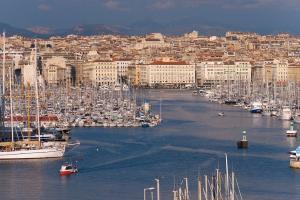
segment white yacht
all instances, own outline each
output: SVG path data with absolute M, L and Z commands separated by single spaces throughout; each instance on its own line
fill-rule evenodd
M 60 158 L 64 156 L 65 150 L 65 146 L 60 146 L 62 147 L 45 147 L 34 149 L 34 147 L 32 147 L 27 149 L 23 147 L 19 149 L 13 149 L 10 151 L 0 151 L 0 160 L 8 160 L 27 159 L 35 159 L 54 158 Z

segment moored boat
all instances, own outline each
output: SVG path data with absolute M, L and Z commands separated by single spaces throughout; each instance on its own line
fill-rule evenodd
M 26 148 L 14 149 L 10 151 L 0 151 L 0 160 L 10 160 L 29 159 L 36 159 L 55 158 L 60 158 L 64 156 L 65 150 L 65 146 L 61 146 L 63 147 L 50 147 L 37 149 L 29 148 L 28 149 Z
M 251 105 L 251 107 L 250 112 L 253 113 L 262 113 L 263 111 L 262 107 L 262 103 L 260 102 L 253 102 Z

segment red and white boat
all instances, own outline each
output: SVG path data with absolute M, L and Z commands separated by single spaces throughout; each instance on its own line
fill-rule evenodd
M 60 174 L 61 176 L 70 175 L 78 172 L 78 171 L 77 167 L 71 164 L 67 163 L 66 163 L 62 165 L 60 170 Z

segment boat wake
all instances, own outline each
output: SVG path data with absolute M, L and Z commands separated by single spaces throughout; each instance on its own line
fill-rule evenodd
M 123 158 L 113 160 L 99 165 L 95 165 L 90 167 L 82 167 L 81 169 L 81 173 L 87 173 L 96 171 L 101 170 L 105 170 L 118 169 L 123 168 L 134 167 L 142 165 L 152 164 L 154 162 L 150 160 L 150 159 L 146 161 L 145 160 L 135 161 L 146 156 L 149 156 L 160 152 L 163 149 L 157 148 L 153 148 L 146 152 L 139 154 L 133 155 Z
M 163 150 L 167 150 L 181 152 L 196 153 L 209 154 L 214 155 L 219 157 L 223 157 L 224 155 L 224 151 L 213 150 L 207 149 L 197 149 L 185 147 L 176 146 L 168 145 L 164 147 L 163 146 Z M 247 156 L 250 157 L 261 158 L 265 158 L 277 160 L 285 160 L 284 158 L 280 158 L 281 156 L 277 154 L 268 155 L 266 154 L 259 154 L 251 153 L 247 152 Z M 240 157 L 242 155 L 239 153 L 233 152 L 229 152 L 230 156 Z

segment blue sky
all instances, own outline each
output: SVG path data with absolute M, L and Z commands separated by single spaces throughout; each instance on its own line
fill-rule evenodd
M 221 27 L 244 31 L 255 31 L 264 33 L 285 32 L 300 33 L 300 27 L 298 21 L 300 18 L 300 0 L 0 0 L 0 22 L 7 23 L 19 27 L 28 28 L 38 26 L 56 28 L 65 28 L 80 24 L 97 24 L 128 25 L 144 19 L 151 20 L 161 23 L 180 23 L 186 26 L 191 26 L 198 24 L 214 27 Z

